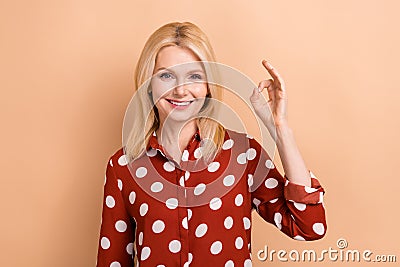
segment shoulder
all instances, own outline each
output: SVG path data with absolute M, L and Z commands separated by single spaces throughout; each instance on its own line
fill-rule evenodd
M 125 154 L 124 151 L 123 147 L 121 147 L 116 150 L 117 151 L 112 152 L 108 159 L 108 165 L 112 166 L 110 167 L 115 167 L 116 165 L 123 166 L 127 165 L 128 163 L 128 159 Z
M 249 148 L 256 148 L 260 147 L 260 145 L 256 139 L 251 135 L 244 132 L 239 132 L 235 130 L 229 129 L 225 129 L 225 142 L 227 142 L 227 140 L 233 140 L 228 142 L 233 142 L 237 145 L 243 146 Z

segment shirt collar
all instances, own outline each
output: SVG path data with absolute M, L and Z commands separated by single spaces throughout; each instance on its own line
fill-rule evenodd
M 153 131 L 153 133 L 150 138 L 147 146 L 146 150 L 153 149 L 158 149 L 162 151 L 163 151 L 162 145 L 159 144 L 158 141 L 156 133 L 156 131 Z M 195 133 L 192 137 L 191 140 L 188 145 L 190 145 L 194 142 L 199 142 L 201 141 L 200 132 L 198 128 L 197 129 Z

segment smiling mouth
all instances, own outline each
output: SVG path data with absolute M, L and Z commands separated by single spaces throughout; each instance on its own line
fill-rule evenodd
M 176 101 L 168 99 L 166 99 L 168 102 L 174 105 L 179 106 L 187 106 L 191 104 L 193 101 L 194 103 L 194 100 L 186 101 Z

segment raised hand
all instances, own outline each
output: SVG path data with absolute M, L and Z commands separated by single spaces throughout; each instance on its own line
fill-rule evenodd
M 250 101 L 257 115 L 263 122 L 272 135 L 274 128 L 282 125 L 287 123 L 287 94 L 284 82 L 282 78 L 275 68 L 265 60 L 263 60 L 262 63 L 265 68 L 268 72 L 271 75 L 272 79 L 263 80 L 259 83 L 258 88 L 254 88 L 252 95 L 250 97 Z M 267 102 L 261 95 L 262 92 L 266 87 L 267 89 L 269 99 Z

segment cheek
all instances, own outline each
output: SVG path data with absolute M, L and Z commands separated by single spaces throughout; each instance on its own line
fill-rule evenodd
M 161 97 L 168 93 L 168 91 L 170 91 L 172 85 L 169 84 L 169 83 L 158 81 L 153 81 L 155 82 L 151 82 L 151 86 L 153 101 L 155 102 Z
M 193 95 L 196 97 L 206 97 L 208 90 L 207 85 L 205 84 L 195 84 L 194 86 L 193 84 L 192 91 L 191 89 Z

